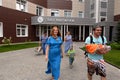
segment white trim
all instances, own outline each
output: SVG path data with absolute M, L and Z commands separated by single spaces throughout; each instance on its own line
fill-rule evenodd
M 105 25 L 104 27 L 103 36 L 105 36 Z
M 80 1 L 81 0 L 77 0 L 80 2 L 84 2 L 84 0 Z
M 67 29 L 67 33 L 68 31 L 68 25 L 66 25 Z
M 0 0 L 0 6 L 2 6 L 2 0 Z
M 3 24 L 4 23 L 0 22 L 0 37 L 3 37 Z
M 16 37 L 28 37 L 28 25 L 22 24 L 16 24 Z M 23 26 L 27 27 L 25 29 L 25 35 L 22 35 L 20 31 L 20 35 L 17 35 L 17 26 L 21 26 L 19 27 Z
M 96 23 L 100 22 L 99 21 L 99 0 L 96 0 Z
M 47 27 L 46 31 L 47 29 L 47 37 L 49 33 L 48 32 L 48 25 L 46 25 Z
M 36 8 L 36 14 L 37 12 L 37 8 L 41 8 L 41 15 L 35 14 L 39 16 L 44 16 L 44 8 L 41 6 L 37 5 Z M 39 10 L 39 12 L 40 12 L 40 11 Z
M 81 40 L 81 26 L 79 26 L 79 40 Z
M 89 26 L 89 34 L 92 33 L 92 26 Z
M 16 0 L 16 10 L 23 11 L 24 12 L 28 12 L 28 4 L 27 0 L 23 0 L 25 1 L 25 6 L 23 6 L 22 0 L 18 1 Z M 22 10 L 22 8 L 23 8 L 23 9 Z
M 60 10 L 55 9 L 51 9 L 51 17 L 52 16 L 59 17 L 60 16 L 59 11 Z M 54 14 L 53 16 L 52 14 L 53 12 Z
M 65 25 L 63 26 L 64 28 L 64 38 L 66 33 L 65 30 Z
M 43 35 L 41 33 L 41 25 L 39 25 L 39 36 Z
M 83 41 L 85 38 L 85 24 L 83 27 Z
M 61 25 L 61 34 L 63 31 L 63 25 Z M 61 35 L 63 36 L 63 34 Z M 63 39 L 63 37 L 61 38 Z

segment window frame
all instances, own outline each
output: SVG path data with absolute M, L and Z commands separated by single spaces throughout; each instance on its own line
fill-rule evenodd
M 84 18 L 84 12 L 82 11 L 78 11 L 78 16 L 79 18 Z M 81 14 L 83 15 L 80 17 L 80 12 L 83 12 Z
M 102 1 L 100 3 L 100 7 L 104 9 L 107 9 L 108 7 L 108 2 Z M 106 7 L 104 7 L 103 8 L 102 3 L 106 3 Z
M 84 0 L 77 0 L 80 2 L 84 2 Z
M 71 17 L 72 11 L 68 10 L 64 10 L 64 17 Z M 65 15 L 66 14 L 68 15 Z
M 56 17 L 59 17 L 59 10 L 51 10 L 51 16 Z M 53 15 L 55 16 L 52 15 L 52 11 L 53 13 L 58 13 Z
M 39 6 L 36 6 L 36 15 L 39 16 L 43 16 L 43 7 Z M 41 9 L 41 14 L 40 12 L 40 7 Z M 39 12 L 40 14 L 38 14 Z
M 16 0 L 16 10 L 23 11 L 23 12 L 27 12 L 27 0 Z M 24 3 L 21 2 L 24 1 Z M 23 6 L 23 10 L 22 8 Z M 18 6 L 19 6 L 19 7 L 18 8 Z
M 3 22 L 0 22 L 0 37 L 3 37 Z
M 28 25 L 22 24 L 16 24 L 16 33 L 16 37 L 28 37 Z M 17 30 L 20 29 L 20 34 L 18 36 L 18 31 Z M 24 36 L 22 30 L 25 30 L 25 34 Z M 23 27 L 24 26 L 26 28 L 20 28 Z M 18 27 L 19 25 L 20 27 L 19 29 Z

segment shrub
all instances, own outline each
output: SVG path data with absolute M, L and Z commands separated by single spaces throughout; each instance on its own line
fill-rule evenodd
M 10 45 L 10 44 L 12 41 L 12 37 L 9 37 L 8 40 L 5 36 L 2 41 L 2 43 L 9 45 Z
M 110 44 L 112 48 L 119 50 L 120 50 L 120 43 L 114 42 Z

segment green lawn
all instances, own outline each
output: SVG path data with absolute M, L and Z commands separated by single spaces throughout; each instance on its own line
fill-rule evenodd
M 105 61 L 106 61 L 111 64 L 119 68 L 120 68 L 120 50 L 118 50 L 112 49 L 109 53 L 105 54 L 104 57 Z
M 26 48 L 30 48 L 38 46 L 38 43 L 22 43 L 24 44 L 20 43 L 22 44 L 9 45 L 0 46 L 0 53 L 3 52 L 11 51 L 16 50 L 25 49 Z

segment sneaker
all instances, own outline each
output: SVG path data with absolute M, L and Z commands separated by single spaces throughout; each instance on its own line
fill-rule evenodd
M 71 70 L 73 67 L 73 65 L 68 66 L 70 67 Z

